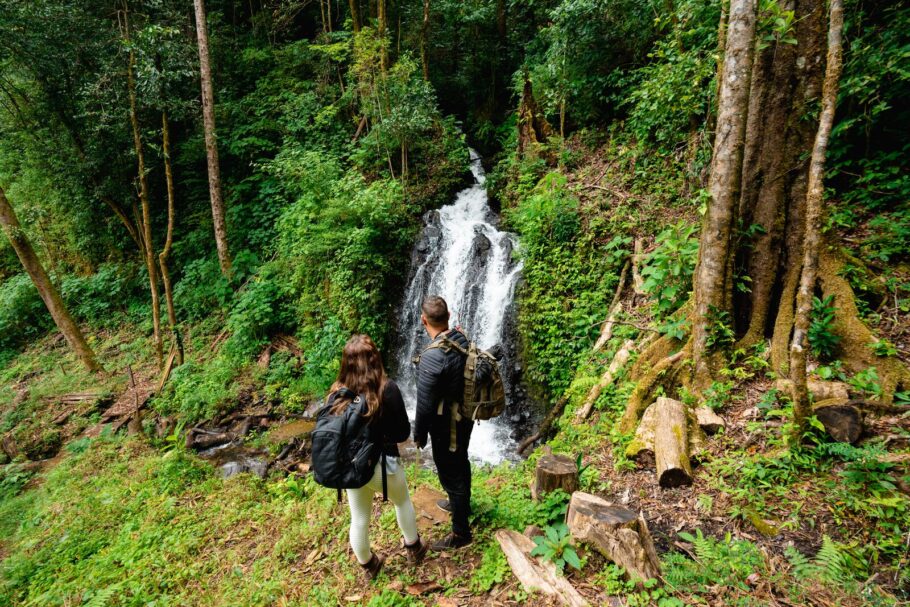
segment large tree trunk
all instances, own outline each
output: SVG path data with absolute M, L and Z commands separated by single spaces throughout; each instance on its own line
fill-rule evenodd
M 229 278 L 231 273 L 231 259 L 229 253 L 223 198 L 222 193 L 214 111 L 214 99 L 209 54 L 206 15 L 203 0 L 194 0 L 200 69 L 204 130 L 208 168 L 210 197 L 216 244 L 221 270 L 224 276 Z
M 141 223 L 140 239 L 143 245 L 144 255 L 150 286 L 152 308 L 153 328 L 156 356 L 159 367 L 163 362 L 163 345 L 160 324 L 160 303 L 158 285 L 158 275 L 151 229 L 151 216 L 148 184 L 138 116 L 136 84 L 134 75 L 135 63 L 135 52 L 131 48 L 129 52 L 127 78 L 129 105 L 129 113 L 135 151 L 137 158 L 137 169 L 140 188 Z M 126 42 L 130 44 L 130 31 L 128 10 L 124 10 L 124 34 Z
M 12 246 L 24 268 L 31 278 L 57 326 L 74 352 L 90 372 L 97 372 L 103 370 L 79 328 L 70 315 L 58 291 L 54 286 L 22 229 L 11 205 L 6 197 L 4 190 L 0 187 L 0 222 Z
M 811 309 L 817 274 L 824 181 L 825 157 L 835 111 L 842 65 L 842 41 L 843 15 L 842 0 L 831 0 L 827 61 L 822 97 L 822 109 L 810 163 L 807 188 L 805 232 L 803 251 L 802 271 L 796 301 L 797 308 L 794 326 L 790 363 L 793 386 L 793 417 L 794 429 L 793 444 L 797 444 L 802 436 L 810 413 L 810 403 L 807 389 L 806 352 Z
M 732 232 L 741 179 L 743 152 L 755 36 L 756 0 L 731 0 L 722 79 L 718 109 L 717 129 L 712 160 L 709 187 L 711 198 L 702 229 L 699 261 L 694 280 L 694 292 L 695 304 L 692 337 L 696 387 L 706 387 L 712 374 L 708 358 L 708 337 L 711 330 L 710 319 L 726 309 L 725 301 L 728 290 L 728 270 Z

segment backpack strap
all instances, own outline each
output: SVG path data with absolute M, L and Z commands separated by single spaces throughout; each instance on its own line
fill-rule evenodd
M 384 450 L 381 454 L 381 465 L 382 487 L 383 503 L 388 501 L 387 479 L 386 456 Z

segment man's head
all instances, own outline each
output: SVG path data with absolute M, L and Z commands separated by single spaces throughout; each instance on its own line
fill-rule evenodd
M 427 330 L 433 337 L 440 332 L 448 329 L 449 317 L 449 312 L 447 304 L 443 298 L 436 295 L 429 295 L 423 302 L 421 306 L 421 322 Z

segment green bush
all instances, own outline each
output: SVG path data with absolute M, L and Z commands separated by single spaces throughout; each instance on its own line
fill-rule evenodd
M 0 359 L 14 355 L 16 350 L 26 342 L 40 335 L 52 326 L 52 320 L 29 276 L 25 274 L 16 274 L 0 283 Z
M 627 239 L 613 238 L 609 225 L 582 214 L 577 199 L 568 191 L 566 177 L 554 172 L 541 179 L 529 196 L 519 199 L 518 205 L 507 210 L 507 219 L 521 237 L 518 254 L 523 262 L 524 284 L 520 293 L 518 322 L 528 365 L 527 376 L 551 395 L 560 393 L 569 386 L 577 361 L 590 347 L 590 343 L 596 336 L 617 280 L 618 268 L 626 254 Z

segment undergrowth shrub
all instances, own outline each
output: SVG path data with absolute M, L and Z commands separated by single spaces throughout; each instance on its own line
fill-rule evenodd
M 518 205 L 506 211 L 507 219 L 521 237 L 519 255 L 523 262 L 524 285 L 520 294 L 519 327 L 528 364 L 527 377 L 550 394 L 559 394 L 568 387 L 576 366 L 596 336 L 617 280 L 619 267 L 627 254 L 628 239 L 611 237 L 609 225 L 602 219 L 582 211 L 576 198 L 568 190 L 566 177 L 556 172 L 544 176 L 528 197 L 519 200 Z

